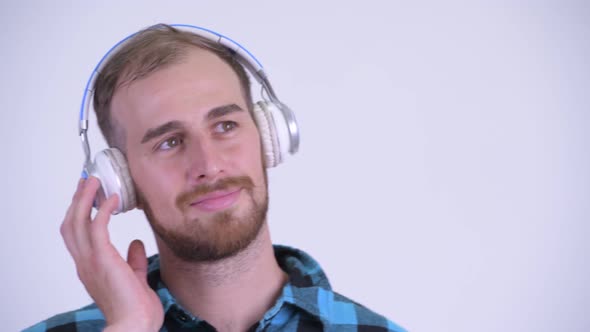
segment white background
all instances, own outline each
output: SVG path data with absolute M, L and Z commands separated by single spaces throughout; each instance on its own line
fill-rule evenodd
M 58 230 L 78 179 L 83 155 L 77 135 L 77 114 L 84 85 L 95 63 L 116 41 L 139 29 L 158 22 L 197 24 L 224 33 L 248 47 L 263 62 L 279 96 L 296 111 L 302 130 L 301 153 L 271 172 L 271 208 L 269 219 L 274 241 L 297 246 L 311 253 L 326 268 L 335 289 L 413 331 L 590 331 L 589 234 L 590 198 L 590 4 L 586 1 L 555 1 L 471 2 L 343 1 L 109 1 L 24 1 L 1 4 L 0 60 L 1 222 L 0 318 L 3 331 L 19 330 L 59 312 L 74 309 L 90 301 L 75 272 Z M 110 229 L 117 247 L 124 252 L 131 239 L 140 238 L 147 242 L 149 254 L 155 252 L 154 241 L 141 213 L 134 212 L 113 218 Z M 90 134 L 95 147 L 105 147 L 94 123 Z

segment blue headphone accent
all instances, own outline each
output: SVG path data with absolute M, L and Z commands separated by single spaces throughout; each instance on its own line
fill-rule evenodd
M 201 27 L 193 25 L 185 24 L 171 24 L 172 27 L 185 27 L 197 29 L 205 31 L 213 34 L 219 37 L 226 39 L 230 41 L 236 45 L 241 49 L 247 53 L 262 69 L 263 67 L 262 65 L 255 56 L 239 43 L 232 39 L 226 36 L 206 28 Z

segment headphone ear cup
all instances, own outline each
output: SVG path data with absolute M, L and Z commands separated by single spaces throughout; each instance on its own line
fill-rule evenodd
M 120 200 L 122 200 L 123 204 L 121 212 L 125 212 L 130 210 L 136 207 L 136 197 L 133 180 L 132 180 L 126 159 L 122 152 L 116 148 L 111 148 L 106 150 L 110 154 L 111 160 L 118 176 L 120 183 L 121 191 Z
M 281 161 L 280 148 L 276 133 L 276 128 L 274 124 L 274 120 L 266 102 L 258 102 L 254 104 L 253 115 L 260 134 L 265 163 L 265 166 L 268 168 L 277 166 Z
M 93 175 L 100 179 L 103 192 L 106 199 L 116 193 L 119 198 L 118 208 L 113 212 L 115 214 L 133 209 L 136 205 L 136 197 L 133 182 L 129 172 L 128 166 L 125 158 L 121 151 L 115 148 L 109 148 L 98 153 L 95 158 L 94 169 Z

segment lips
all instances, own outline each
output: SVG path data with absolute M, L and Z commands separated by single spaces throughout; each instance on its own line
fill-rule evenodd
M 231 188 L 233 189 L 215 191 L 198 197 L 197 199 L 190 203 L 190 206 L 198 209 L 205 212 L 214 212 L 222 210 L 231 207 L 238 199 L 241 192 L 241 188 Z
M 245 190 L 250 191 L 254 188 L 254 184 L 251 178 L 247 176 L 239 176 L 235 177 L 227 177 L 212 183 L 203 183 L 190 189 L 190 190 L 179 194 L 176 198 L 176 206 L 181 211 L 191 210 L 198 213 L 219 211 L 232 206 L 240 197 L 241 192 Z

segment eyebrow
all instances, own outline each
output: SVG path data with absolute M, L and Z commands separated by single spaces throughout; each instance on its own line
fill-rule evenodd
M 176 121 L 176 120 L 167 122 L 157 127 L 148 129 L 141 140 L 141 144 L 145 143 L 153 139 L 161 136 L 169 132 L 185 128 L 184 126 L 180 121 Z M 215 119 L 219 118 L 231 113 L 238 112 L 243 112 L 243 109 L 236 104 L 229 104 L 213 108 L 209 111 L 206 116 L 207 121 L 211 121 Z
M 170 121 L 166 123 L 157 127 L 148 129 L 143 137 L 141 141 L 142 144 L 147 142 L 153 139 L 163 135 L 169 132 L 181 129 L 184 127 L 180 121 Z
M 244 110 L 236 104 L 229 104 L 227 105 L 226 105 L 214 108 L 209 111 L 206 117 L 208 121 L 210 121 L 234 112 L 241 112 Z

